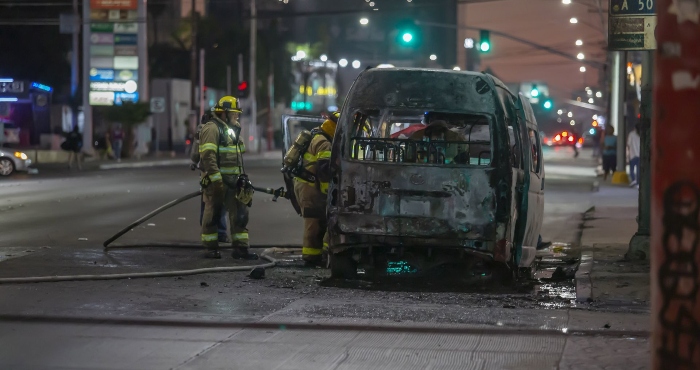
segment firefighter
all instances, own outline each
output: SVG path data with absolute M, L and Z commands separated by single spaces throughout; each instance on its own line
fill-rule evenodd
M 318 266 L 323 264 L 323 260 L 327 257 L 328 240 L 326 231 L 327 227 L 326 214 L 326 201 L 330 179 L 330 162 L 331 146 L 339 117 L 339 112 L 334 112 L 318 127 L 311 131 L 311 140 L 302 160 L 303 170 L 301 175 L 294 178 L 294 192 L 300 206 L 304 220 L 304 229 L 302 257 L 307 266 Z
M 196 132 L 193 137 L 190 158 L 194 165 L 199 165 L 201 160 L 199 150 L 201 128 L 209 121 L 213 119 L 213 112 L 205 112 L 205 115 L 201 119 L 199 124 L 197 125 Z M 226 209 L 222 209 L 221 214 L 217 228 L 218 228 L 218 241 L 221 243 L 226 243 L 230 242 L 227 233 L 227 228 L 226 224 L 228 220 Z M 200 201 L 200 216 L 199 221 L 201 227 L 203 218 L 205 205 L 203 194 Z
M 237 98 L 226 96 L 219 100 L 218 104 L 212 109 L 214 115 L 204 124 L 200 133 L 199 147 L 202 175 L 201 182 L 205 207 L 203 216 L 201 237 L 203 245 L 208 249 L 207 258 L 221 258 L 219 250 L 219 237 L 217 231 L 217 226 L 224 207 L 228 210 L 231 236 L 233 249 L 232 257 L 236 259 L 244 259 L 251 260 L 258 259 L 257 255 L 248 251 L 249 245 L 248 231 L 246 227 L 248 222 L 248 208 L 252 203 L 252 187 L 243 171 L 243 160 L 242 155 L 245 151 L 244 142 L 239 138 L 241 129 L 238 118 L 241 111 Z

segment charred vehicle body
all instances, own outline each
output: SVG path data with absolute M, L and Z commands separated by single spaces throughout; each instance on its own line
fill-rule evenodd
M 392 261 L 403 261 L 420 270 L 456 261 L 473 267 L 475 263 L 493 266 L 511 276 L 532 264 L 541 227 L 544 201 L 544 174 L 538 128 L 528 101 L 511 93 L 501 81 L 487 74 L 439 70 L 390 68 L 366 70 L 358 76 L 346 99 L 337 128 L 331 155 L 333 177 L 329 187 L 327 212 L 331 271 L 334 277 L 354 278 L 358 267 L 384 269 Z M 314 125 L 313 118 L 287 116 L 284 121 L 286 141 L 288 148 L 295 133 L 292 122 Z

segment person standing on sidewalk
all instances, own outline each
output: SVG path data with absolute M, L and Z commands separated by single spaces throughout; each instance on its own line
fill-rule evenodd
M 115 159 L 116 157 L 117 162 L 121 162 L 121 157 L 123 146 L 124 132 L 122 129 L 121 124 L 117 124 L 113 131 L 112 138 L 113 142 L 112 146 L 114 153 Z
M 77 165 L 78 170 L 82 170 L 82 148 L 83 144 L 82 135 L 79 131 L 78 126 L 75 126 L 72 131 L 65 134 L 66 139 L 61 145 L 62 149 L 69 152 L 68 163 L 69 169 L 73 169 L 73 162 L 75 161 Z
M 629 133 L 627 140 L 627 146 L 629 159 L 631 184 L 630 185 L 631 187 L 636 186 L 638 187 L 639 175 L 640 153 L 640 137 L 638 131 L 638 125 L 635 125 L 634 129 Z
M 193 164 L 194 164 L 201 168 L 201 157 L 199 152 L 200 146 L 200 135 L 203 125 L 213 118 L 212 113 L 208 112 L 202 117 L 200 124 L 197 127 L 196 132 L 191 139 L 192 140 L 190 158 Z M 227 212 L 225 208 L 221 210 L 221 216 L 218 225 L 218 241 L 221 243 L 229 243 L 230 241 L 227 234 Z M 200 227 L 202 223 L 205 208 L 204 195 L 200 199 Z
M 607 180 L 608 173 L 614 173 L 617 169 L 617 137 L 614 133 L 614 128 L 610 125 L 606 125 L 605 130 L 605 135 L 602 141 L 603 170 L 604 174 L 603 181 Z

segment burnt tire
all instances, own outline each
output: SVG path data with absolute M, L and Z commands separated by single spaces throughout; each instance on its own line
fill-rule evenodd
M 331 277 L 341 279 L 353 280 L 357 278 L 357 262 L 354 260 L 351 252 L 345 251 L 347 252 L 335 253 L 330 253 L 329 257 L 329 261 L 331 273 Z

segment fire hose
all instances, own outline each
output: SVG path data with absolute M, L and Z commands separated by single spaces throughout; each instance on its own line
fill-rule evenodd
M 227 272 L 246 271 L 271 268 L 275 266 L 278 261 L 267 253 L 275 253 L 275 248 L 267 248 L 260 257 L 269 262 L 257 265 L 218 267 L 204 268 L 185 270 L 133 273 L 109 274 L 81 275 L 47 276 L 32 277 L 0 278 L 0 284 L 16 283 L 14 284 L 48 282 L 71 281 L 106 280 L 182 276 L 208 273 Z M 172 207 L 188 200 L 202 195 L 202 191 L 199 190 L 169 202 L 162 206 L 150 212 L 132 223 L 105 241 L 103 245 L 106 252 L 109 248 L 109 245 L 128 232 L 146 221 Z M 281 197 L 289 199 L 288 193 L 283 186 L 278 189 L 255 187 L 253 185 L 253 190 L 272 195 L 273 195 L 273 201 L 277 201 L 277 198 Z

